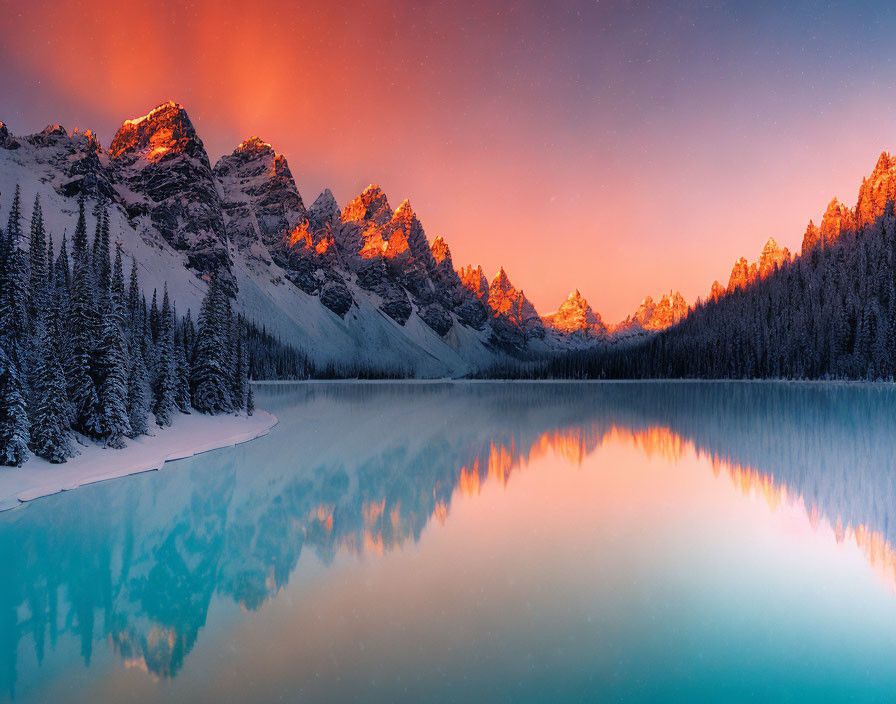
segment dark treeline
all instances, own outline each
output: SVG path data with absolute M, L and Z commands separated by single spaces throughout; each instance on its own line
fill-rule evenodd
M 413 368 L 400 365 L 385 367 L 349 361 L 316 365 L 303 354 L 252 322 L 246 323 L 249 354 L 249 369 L 251 378 L 257 380 L 304 380 L 308 379 L 341 380 L 353 380 L 409 379 L 415 377 Z
M 39 196 L 33 204 L 27 253 L 22 247 L 24 237 L 20 195 L 17 187 L 5 231 L 0 230 L 0 465 L 20 466 L 32 452 L 56 464 L 74 455 L 74 436 L 114 448 L 125 447 L 126 439 L 149 433 L 151 424 L 169 427 L 175 414 L 193 409 L 206 413 L 253 411 L 254 401 L 249 379 L 249 326 L 232 312 L 230 299 L 213 277 L 194 325 L 190 311 L 179 317 L 165 287 L 160 297 L 154 289 L 149 306 L 139 284 L 136 260 L 132 260 L 127 284 L 119 244 L 111 251 L 108 213 L 103 202 L 94 204 L 95 232 L 89 240 L 84 197 L 79 201 L 79 216 L 70 247 L 65 234 L 55 256 L 52 238 L 45 229 Z
M 856 231 L 843 230 L 838 239 L 824 247 L 818 247 L 744 289 L 738 289 L 714 301 L 702 302 L 678 325 L 649 338 L 606 345 L 596 349 L 559 355 L 540 364 L 522 366 L 508 363 L 487 373 L 494 378 L 737 378 L 891 380 L 896 374 L 896 219 L 890 202 L 880 218 Z
M 251 321 L 246 323 L 249 372 L 251 378 L 258 380 L 298 380 L 310 378 L 314 373 L 314 366 L 307 357 L 268 332 L 264 327 L 260 328 Z

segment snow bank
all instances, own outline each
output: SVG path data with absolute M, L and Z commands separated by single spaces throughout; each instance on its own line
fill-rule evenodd
M 0 466 L 0 511 L 11 509 L 23 502 L 105 480 L 161 469 L 165 462 L 190 457 L 197 454 L 249 441 L 267 434 L 277 423 L 276 416 L 257 409 L 252 417 L 228 415 L 211 416 L 195 413 L 190 415 L 178 414 L 170 428 L 155 430 L 155 435 L 128 440 L 128 447 L 121 450 L 104 449 L 98 446 L 76 446 L 81 454 L 63 464 L 52 464 L 40 458 L 32 457 L 20 468 Z

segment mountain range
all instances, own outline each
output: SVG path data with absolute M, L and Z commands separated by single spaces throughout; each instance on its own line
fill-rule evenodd
M 185 109 L 169 101 L 140 118 L 125 120 L 105 150 L 91 131 L 67 131 L 57 124 L 24 138 L 15 136 L 0 122 L 0 193 L 8 195 L 20 184 L 24 203 L 40 193 L 49 229 L 58 243 L 63 233 L 73 231 L 79 195 L 108 202 L 112 237 L 129 257 L 137 258 L 146 287 L 161 289 L 165 282 L 178 306 L 196 311 L 211 275 L 218 277 L 246 317 L 304 353 L 317 365 L 361 364 L 423 376 L 458 376 L 486 367 L 505 356 L 526 359 L 663 330 L 685 318 L 692 309 L 678 292 L 671 291 L 656 302 L 648 295 L 635 312 L 619 323 L 608 325 L 577 290 L 553 312 L 542 317 L 502 267 L 490 282 L 480 266 L 455 267 L 448 244 L 441 236 L 430 241 L 414 209 L 406 199 L 394 210 L 382 188 L 372 184 L 342 208 L 328 189 L 308 205 L 299 192 L 286 159 L 258 137 L 250 137 L 213 165 Z M 866 220 L 896 183 L 888 177 L 895 165 L 885 154 L 864 186 L 855 211 L 832 201 L 818 229 L 810 222 L 803 248 L 834 239 L 842 223 Z M 709 299 L 748 285 L 791 259 L 771 238 L 757 262 L 737 261 L 726 288 L 714 283 Z

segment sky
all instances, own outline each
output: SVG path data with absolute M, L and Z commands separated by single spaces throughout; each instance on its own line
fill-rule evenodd
M 707 295 L 714 278 L 726 284 L 733 263 L 741 255 L 755 261 L 769 236 L 796 252 L 809 218 L 818 222 L 832 196 L 854 205 L 859 186 L 882 150 L 896 150 L 896 2 L 627 2 L 607 0 L 396 2 L 374 1 L 237 0 L 48 2 L 0 0 L 0 117 L 16 135 L 36 132 L 49 123 L 94 130 L 106 147 L 120 124 L 171 98 L 185 106 L 213 161 L 255 134 L 286 156 L 306 204 L 329 186 L 342 206 L 370 183 L 380 184 L 394 207 L 408 197 L 431 239 L 441 234 L 450 245 L 455 265 L 481 264 L 490 279 L 501 265 L 543 314 L 552 311 L 577 287 L 606 321 L 616 322 L 635 310 L 644 296 L 679 290 L 689 302 Z

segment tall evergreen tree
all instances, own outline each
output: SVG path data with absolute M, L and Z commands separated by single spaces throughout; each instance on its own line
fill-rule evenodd
M 149 433 L 148 423 L 149 403 L 147 389 L 147 372 L 142 352 L 139 345 L 135 345 L 132 350 L 128 379 L 127 400 L 127 408 L 132 437 Z
M 247 389 L 246 412 L 249 417 L 253 416 L 255 409 L 254 389 L 250 379 L 247 385 Z
M 26 404 L 26 396 L 21 373 L 14 360 L 0 344 L 0 464 L 11 466 L 20 466 L 28 459 L 29 425 Z
M 110 310 L 103 318 L 102 330 L 98 346 L 98 370 L 99 374 L 98 397 L 100 414 L 99 433 L 107 447 L 118 448 L 124 447 L 124 437 L 131 434 L 128 410 L 128 363 L 125 339 L 122 330 L 123 311 L 118 301 L 113 301 Z
M 229 304 L 216 276 L 213 275 L 200 309 L 195 351 L 191 377 L 191 388 L 194 407 L 201 412 L 210 413 L 229 412 L 232 408 L 230 385 L 231 378 L 229 353 L 226 346 L 225 323 L 224 319 L 229 309 Z
M 69 398 L 72 406 L 72 424 L 75 429 L 91 437 L 97 437 L 100 433 L 101 424 L 97 389 L 94 375 L 93 352 L 98 325 L 95 313 L 95 300 L 92 268 L 87 243 L 83 195 L 79 202 L 79 217 L 73 240 L 73 264 L 70 311 L 69 315 L 70 343 L 66 372 Z
M 111 274 L 110 247 L 108 212 L 104 203 L 99 203 L 98 208 L 97 222 L 93 245 L 92 262 L 96 296 L 99 310 L 103 312 L 108 309 L 111 283 Z
M 154 405 L 153 409 L 157 424 L 161 426 L 167 426 L 171 424 L 176 406 L 177 374 L 173 334 L 173 322 L 166 283 L 164 290 L 162 308 L 158 316 L 157 353 L 154 392 Z
M 0 245 L 0 309 L 0 337 L 6 345 L 6 353 L 11 356 L 20 372 L 27 341 L 28 324 L 27 305 L 28 294 L 27 273 L 27 263 L 25 254 L 19 247 L 22 238 L 20 196 L 20 190 L 17 185 L 4 238 Z
M 28 299 L 29 307 L 28 312 L 32 322 L 38 317 L 46 303 L 46 290 L 48 275 L 47 250 L 47 241 L 39 195 L 35 199 L 32 214 L 29 247 L 29 294 Z
M 191 405 L 190 386 L 190 368 L 187 361 L 183 340 L 184 323 L 178 323 L 178 319 L 175 306 L 173 306 L 174 346 L 174 358 L 176 374 L 175 401 L 177 408 L 184 413 L 189 413 Z
M 111 293 L 113 298 L 121 308 L 121 313 L 129 318 L 128 300 L 126 296 L 124 282 L 122 254 L 122 249 L 120 243 L 116 243 L 116 250 L 111 279 Z
M 138 278 L 138 269 L 136 256 L 132 260 L 129 284 L 128 297 L 128 309 L 131 327 L 136 328 L 142 311 L 141 304 L 141 295 Z
M 53 463 L 63 463 L 72 453 L 69 437 L 68 405 L 64 373 L 58 357 L 57 347 L 45 326 L 40 325 L 37 342 L 39 357 L 35 370 L 32 391 L 34 402 L 31 412 L 30 441 L 35 454 Z
M 240 411 L 244 409 L 248 385 L 248 364 L 247 345 L 245 339 L 245 328 L 240 318 L 233 327 L 231 347 L 234 351 L 234 356 L 232 367 L 231 387 L 232 405 L 234 411 Z

